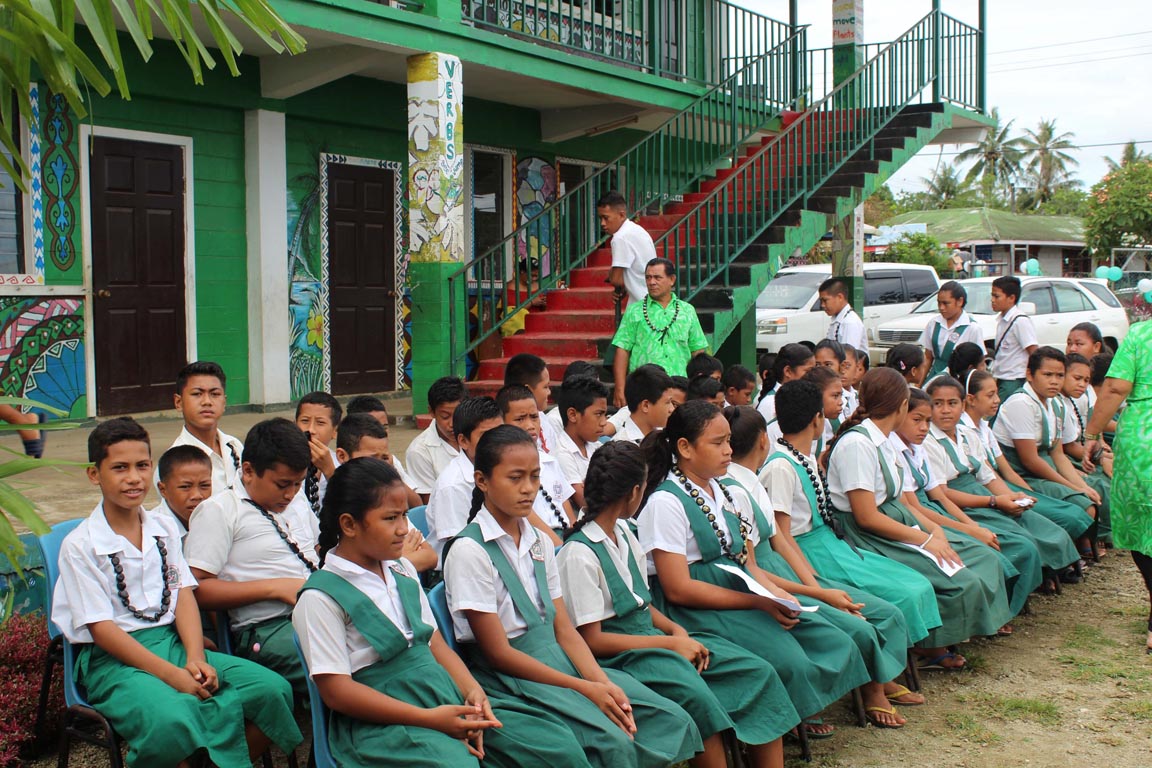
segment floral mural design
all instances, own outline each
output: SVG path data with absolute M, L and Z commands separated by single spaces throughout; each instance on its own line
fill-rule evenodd
M 408 104 L 408 153 L 409 253 L 412 260 L 428 262 L 461 260 L 464 249 L 464 218 L 462 124 L 462 80 L 460 59 L 442 54 L 428 54 L 411 58 L 409 65 Z
M 556 167 L 546 160 L 536 157 L 525 157 L 516 163 L 516 199 L 518 215 L 518 225 L 522 226 L 534 217 L 542 213 L 547 206 L 555 202 L 558 190 Z M 517 244 L 518 259 L 527 259 L 539 265 L 541 275 L 546 276 L 552 273 L 551 255 L 552 243 L 552 215 L 542 217 L 530 225 L 519 237 Z
M 306 174 L 294 178 L 288 196 L 288 273 L 290 277 L 289 310 L 292 332 L 290 352 L 291 397 L 295 399 L 323 387 L 322 316 L 319 299 L 320 294 L 319 214 L 320 183 L 318 175 Z
M 68 412 L 72 418 L 84 418 L 87 414 L 83 304 L 79 297 L 54 297 L 5 296 L 0 299 L 0 390 L 4 395 L 28 397 Z

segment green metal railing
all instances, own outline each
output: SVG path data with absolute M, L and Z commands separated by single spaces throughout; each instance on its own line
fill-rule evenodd
M 747 141 L 783 110 L 794 106 L 807 80 L 805 72 L 806 27 L 798 28 L 772 48 L 746 63 L 628 151 L 606 165 L 448 277 L 449 330 L 453 370 L 462 371 L 465 357 L 492 336 L 504 321 L 569 276 L 605 239 L 596 220 L 596 201 L 609 190 L 621 189 L 633 213 L 664 203 L 719 166 L 738 161 Z M 470 285 L 475 287 L 481 327 L 474 340 L 461 339 L 460 321 Z M 529 270 L 522 274 L 517 267 L 526 260 Z
M 981 31 L 934 10 L 895 41 L 883 46 L 845 82 L 833 85 L 830 67 L 827 76 L 811 82 L 815 103 L 799 118 L 747 160 L 687 214 L 686 221 L 656 238 L 656 247 L 671 255 L 678 264 L 677 287 L 682 298 L 693 300 L 705 287 L 728 287 L 728 266 L 759 234 L 797 203 L 806 201 L 906 107 L 912 104 L 943 101 L 980 111 L 978 82 L 983 74 L 977 54 Z
M 723 0 L 708 0 L 702 3 L 685 3 L 674 0 L 461 0 L 463 18 L 474 25 L 582 54 L 602 58 L 657 75 L 712 84 L 722 81 L 742 65 L 739 59 L 774 48 L 793 32 L 791 26 Z

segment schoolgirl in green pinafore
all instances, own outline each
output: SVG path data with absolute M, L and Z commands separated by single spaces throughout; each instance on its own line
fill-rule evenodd
M 553 547 L 526 521 L 535 493 L 533 475 L 538 472 L 539 456 L 533 439 L 519 428 L 507 425 L 488 431 L 477 443 L 475 458 L 477 482 L 470 522 L 446 549 L 444 574 L 447 599 L 453 618 L 454 631 L 472 671 L 499 708 L 527 711 L 568 729 L 589 764 L 606 768 L 664 766 L 689 758 L 702 749 L 700 735 L 690 716 L 677 704 L 647 688 L 626 673 L 600 667 L 569 620 L 562 603 Z
M 1101 501 L 1097 506 L 1097 540 L 1104 541 L 1111 541 L 1111 490 L 1112 480 L 1105 472 L 1103 466 L 1097 463 L 1091 472 L 1084 473 L 1081 461 L 1075 459 L 1065 451 L 1065 454 L 1075 469 L 1079 471 L 1084 482 L 1099 494 Z M 1061 397 L 1052 399 L 1053 412 L 1062 425 L 1061 437 L 1064 447 L 1074 442 L 1082 446 L 1085 441 L 1083 437 L 1088 415 L 1081 413 L 1080 409 L 1072 399 L 1062 395 Z

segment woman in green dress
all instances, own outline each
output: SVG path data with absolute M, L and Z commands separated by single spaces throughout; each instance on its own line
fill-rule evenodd
M 992 635 L 1007 622 L 1008 610 L 1004 589 L 989 590 L 987 579 L 964 565 L 939 525 L 907 508 L 901 501 L 905 481 L 902 464 L 888 437 L 908 411 L 909 389 L 903 376 L 893 369 L 883 368 L 871 370 L 860 383 L 861 404 L 851 418 L 843 424 L 830 449 L 828 482 L 832 501 L 847 539 L 860 549 L 867 549 L 898 561 L 916 570 L 933 584 L 943 623 L 921 644 L 938 648 L 958 643 L 972 637 Z M 953 669 L 960 657 L 953 653 L 933 662 Z
M 726 761 L 722 732 L 732 728 L 739 740 L 747 744 L 751 764 L 757 768 L 783 768 L 782 735 L 800 721 L 775 670 L 760 657 L 712 633 L 691 634 L 653 608 L 647 584 L 647 559 L 626 523 L 638 510 L 646 482 L 646 468 L 639 447 L 625 440 L 607 444 L 594 454 L 588 468 L 584 511 L 557 557 L 561 584 L 572 621 L 602 665 L 624 671 L 662 695 L 680 703 L 692 716 L 704 739 L 704 751 L 691 762 L 697 768 L 724 768 Z
M 553 545 L 527 521 L 539 490 L 539 453 L 534 439 L 519 427 L 504 425 L 485 433 L 477 443 L 474 460 L 476 484 L 467 525 L 444 552 L 444 581 L 455 634 L 472 671 L 499 709 L 524 710 L 569 730 L 565 743 L 576 741 L 590 765 L 617 768 L 655 768 L 690 758 L 703 749 L 700 734 L 688 713 L 675 702 L 657 694 L 624 672 L 600 666 L 569 619 L 562 596 Z M 526 756 L 519 765 L 553 765 L 549 760 Z M 548 732 L 537 737 L 544 746 L 551 746 Z
M 1090 464 L 1103 448 L 1102 432 L 1125 400 L 1129 403 L 1118 422 L 1116 437 L 1113 446 L 1112 526 L 1114 546 L 1129 549 L 1142 575 L 1152 603 L 1152 453 L 1149 449 L 1152 445 L 1152 323 L 1145 321 L 1132 326 L 1116 353 L 1085 433 L 1085 451 Z M 1152 613 L 1150 613 L 1145 647 L 1152 654 Z

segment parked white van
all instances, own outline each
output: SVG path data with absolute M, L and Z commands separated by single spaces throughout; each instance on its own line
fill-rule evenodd
M 818 292 L 819 285 L 831 276 L 831 264 L 786 267 L 781 269 L 756 300 L 757 352 L 776 352 L 785 344 L 807 340 L 815 343 L 824 338 L 831 319 L 820 307 Z M 871 262 L 863 264 L 865 304 L 864 308 L 854 307 L 862 316 L 871 345 L 877 325 L 905 315 L 924 299 L 937 291 L 940 281 L 934 269 L 925 265 L 884 262 Z

